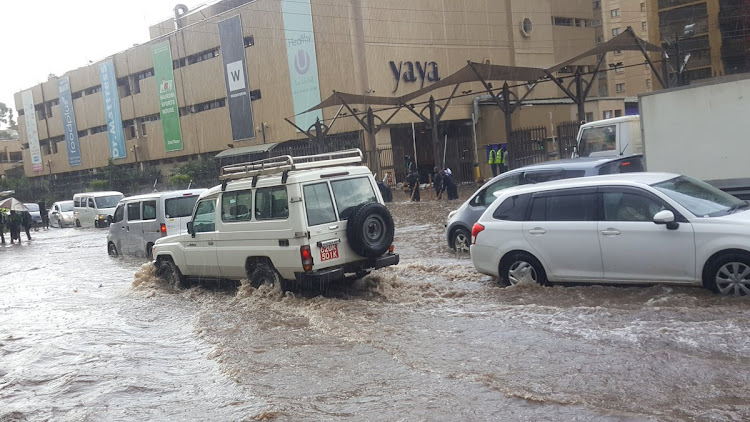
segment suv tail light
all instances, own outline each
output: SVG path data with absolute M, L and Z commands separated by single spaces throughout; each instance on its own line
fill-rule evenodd
M 300 248 L 301 260 L 304 271 L 311 271 L 314 263 L 310 247 L 309 245 L 302 245 Z
M 162 223 L 160 225 L 160 232 L 162 237 L 166 236 L 167 234 L 167 229 L 166 224 Z
M 475 223 L 472 229 L 472 234 L 471 232 L 472 240 L 471 244 L 476 244 L 477 236 L 480 232 L 484 230 L 485 228 L 482 224 L 476 223 Z

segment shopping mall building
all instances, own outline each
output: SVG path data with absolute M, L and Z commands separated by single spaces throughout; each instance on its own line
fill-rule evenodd
M 391 117 L 394 109 L 367 104 L 367 98 L 397 97 L 432 85 L 466 66 L 468 62 L 546 69 L 595 46 L 592 2 L 575 0 L 464 0 L 459 2 L 434 0 L 225 0 L 193 11 L 179 4 L 174 17 L 150 27 L 150 40 L 15 94 L 21 138 L 24 142 L 24 171 L 27 177 L 84 178 L 111 163 L 138 168 L 153 166 L 169 174 L 169 168 L 199 156 L 244 159 L 308 144 L 318 118 L 328 136 L 313 140 L 327 148 L 361 146 L 369 155 L 378 150 L 383 171 L 399 172 L 403 154 L 415 155 L 422 171 L 443 163 L 470 170 L 472 162 L 479 161 L 484 176 L 490 173 L 486 163 L 487 145 L 506 143 L 504 114 L 479 81 L 444 87 L 412 101 L 412 111 L 404 108 Z M 537 84 L 525 104 L 512 115 L 513 128 L 533 128 L 545 139 L 554 140 L 559 124 L 578 120 L 576 107 L 553 82 Z M 594 98 L 585 104 L 587 120 L 619 115 L 626 109 L 622 98 Z M 431 95 L 442 106 L 453 92 L 454 97 L 441 116 L 437 136 L 431 135 L 434 128 L 417 116 Z M 303 113 L 335 92 L 363 95 L 361 103 Z M 366 132 L 351 112 L 360 116 L 371 106 L 379 131 Z M 520 99 L 533 85 L 511 79 L 512 92 Z M 433 140 L 443 141 L 442 160 Z M 583 70 L 591 70 L 597 61 L 593 56 Z M 564 68 L 555 73 L 560 78 L 572 70 Z M 500 88 L 504 82 L 495 80 L 493 88 Z

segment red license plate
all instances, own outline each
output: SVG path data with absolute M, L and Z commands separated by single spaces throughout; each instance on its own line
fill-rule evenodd
M 319 248 L 320 249 L 321 261 L 325 261 L 338 258 L 339 257 L 338 248 L 338 244 L 334 244 Z

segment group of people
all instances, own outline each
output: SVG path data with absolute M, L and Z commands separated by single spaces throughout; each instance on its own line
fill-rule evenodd
M 28 210 L 22 211 L 11 210 L 6 214 L 4 210 L 0 210 L 0 244 L 5 244 L 5 227 L 7 227 L 10 235 L 10 243 L 13 244 L 16 242 L 21 243 L 21 229 L 24 229 L 28 241 L 32 240 L 30 232 L 33 225 L 33 218 Z M 42 226 L 49 229 L 49 222 L 45 202 L 42 201 L 38 203 L 42 220 Z
M 503 145 L 497 150 L 494 148 L 490 148 L 488 154 L 488 163 L 490 166 L 494 177 L 498 175 L 503 173 L 508 170 L 508 152 L 505 145 Z
M 457 187 L 452 180 L 452 170 L 445 165 L 442 170 L 434 166 L 432 183 L 437 199 L 441 199 L 445 194 L 449 200 L 458 199 Z M 406 154 L 405 158 L 406 174 L 406 179 L 408 186 L 408 193 L 412 201 L 420 202 L 420 189 L 419 191 L 420 177 L 416 165 L 410 156 Z
M 20 245 L 21 241 L 21 229 L 23 228 L 26 234 L 28 240 L 31 240 L 30 230 L 32 226 L 32 219 L 31 214 L 27 211 L 19 212 L 11 209 L 7 215 L 0 211 L 0 244 L 5 244 L 5 226 L 7 226 L 10 234 L 10 243 L 13 244 L 16 240 Z

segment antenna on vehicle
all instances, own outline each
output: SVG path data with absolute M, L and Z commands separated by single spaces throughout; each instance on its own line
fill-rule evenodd
M 157 191 L 156 186 L 158 181 L 158 177 L 157 179 L 155 179 L 153 186 L 153 191 L 155 192 Z
M 191 180 L 193 179 L 191 179 L 188 185 L 187 189 L 190 189 L 193 181 Z

